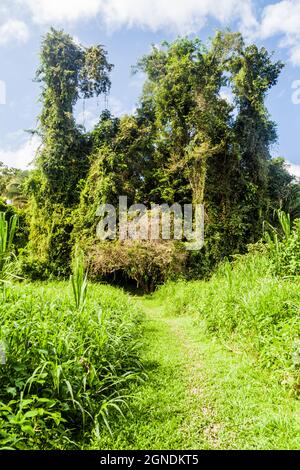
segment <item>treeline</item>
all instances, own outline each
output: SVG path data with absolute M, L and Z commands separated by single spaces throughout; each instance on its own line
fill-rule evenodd
M 300 187 L 288 173 L 283 158 L 272 159 L 270 149 L 277 139 L 276 124 L 272 121 L 265 104 L 267 93 L 276 84 L 284 64 L 275 61 L 265 48 L 245 44 L 240 33 L 219 32 L 206 45 L 198 39 L 179 38 L 172 43 L 165 42 L 142 58 L 134 69 L 146 75 L 144 87 L 136 111 L 131 115 L 115 117 L 107 110 L 103 111 L 95 128 L 90 133 L 77 124 L 74 115 L 74 107 L 79 99 L 86 99 L 109 93 L 111 84 L 110 73 L 113 67 L 103 46 L 99 45 L 87 48 L 79 45 L 67 33 L 51 29 L 42 42 L 39 67 L 36 78 L 40 82 L 42 108 L 37 131 L 44 143 L 36 158 L 36 168 L 25 181 L 24 191 L 28 200 L 26 211 L 29 228 L 29 240 L 23 255 L 23 271 L 38 279 L 52 274 L 64 276 L 68 273 L 74 247 L 80 245 L 88 256 L 91 266 L 90 271 L 95 277 L 133 279 L 147 288 L 163 281 L 177 271 L 190 277 L 205 276 L 223 259 L 237 253 L 244 253 L 249 243 L 254 243 L 261 237 L 264 220 L 273 223 L 274 211 L 280 208 L 296 217 L 300 214 Z M 181 243 L 119 242 L 103 243 L 96 239 L 97 209 L 101 203 L 117 204 L 119 195 L 127 195 L 129 204 L 142 203 L 150 207 L 151 203 L 205 204 L 205 246 L 202 251 L 183 255 Z M 224 86 L 231 90 L 232 102 L 223 96 Z

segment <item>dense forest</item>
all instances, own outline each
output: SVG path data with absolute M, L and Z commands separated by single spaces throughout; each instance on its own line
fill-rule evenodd
M 288 173 L 283 158 L 271 158 L 271 147 L 277 141 L 276 124 L 272 121 L 265 104 L 266 93 L 276 84 L 284 64 L 274 61 L 266 49 L 246 44 L 239 33 L 220 32 L 205 45 L 198 39 L 181 38 L 172 43 L 153 47 L 149 54 L 141 58 L 134 71 L 142 71 L 146 76 L 143 92 L 134 114 L 115 118 L 106 109 L 100 114 L 98 123 L 90 133 L 76 123 L 74 109 L 77 101 L 108 94 L 111 86 L 110 73 L 113 67 L 103 46 L 84 47 L 74 43 L 73 38 L 64 32 L 52 29 L 43 40 L 36 79 L 40 84 L 42 110 L 36 132 L 41 138 L 42 144 L 35 161 L 35 169 L 25 176 L 2 168 L 2 195 L 24 210 L 29 241 L 23 247 L 23 271 L 34 279 L 69 275 L 72 255 L 76 246 L 80 245 L 90 262 L 90 274 L 98 279 L 115 279 L 123 283 L 133 280 L 147 289 L 181 273 L 190 278 L 207 276 L 220 261 L 237 253 L 244 253 L 248 244 L 257 242 L 261 236 L 263 223 L 274 221 L 274 210 L 281 209 L 297 217 L 300 213 L 300 187 Z M 102 202 L 117 205 L 119 196 L 127 196 L 129 204 L 144 203 L 150 208 L 151 203 L 205 204 L 205 248 L 187 256 L 180 243 L 118 243 L 99 243 L 96 238 L 97 209 Z M 230 87 L 233 98 L 231 103 L 222 96 L 222 87 Z
M 0 166 L 0 296 L 0 449 L 123 449 L 300 448 L 297 432 L 297 395 L 299 391 L 299 366 L 300 184 L 289 172 L 284 158 L 272 156 L 278 133 L 266 106 L 267 94 L 276 85 L 283 67 L 266 49 L 246 44 L 240 33 L 220 32 L 206 42 L 185 37 L 153 47 L 133 68 L 133 73 L 141 73 L 146 77 L 139 101 L 133 114 L 115 117 L 106 109 L 102 110 L 96 126 L 90 132 L 76 122 L 76 104 L 110 93 L 112 65 L 104 45 L 83 47 L 70 35 L 52 28 L 42 40 L 39 65 L 35 79 L 39 84 L 41 109 L 37 128 L 31 131 L 42 140 L 32 168 L 28 172 Z M 153 204 L 204 205 L 205 243 L 201 250 L 187 251 L 184 240 L 99 240 L 97 233 L 100 204 L 118 205 L 120 195 L 128 197 L 128 205 L 143 203 L 150 212 Z M 231 100 L 223 93 L 230 90 Z

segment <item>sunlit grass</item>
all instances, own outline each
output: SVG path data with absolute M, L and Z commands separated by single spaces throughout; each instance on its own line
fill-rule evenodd
M 0 381 L 0 446 L 14 448 L 75 448 L 93 431 L 105 427 L 109 429 L 111 417 L 122 413 L 127 404 L 128 383 L 139 377 L 141 368 L 138 355 L 139 337 L 139 313 L 132 301 L 121 291 L 112 288 L 100 286 L 90 286 L 84 309 L 79 312 L 73 302 L 72 289 L 69 283 L 37 284 L 14 286 L 0 305 L 0 339 L 5 346 L 6 364 L 1 366 Z

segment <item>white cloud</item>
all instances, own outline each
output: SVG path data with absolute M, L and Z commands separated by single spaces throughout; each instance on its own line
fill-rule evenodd
M 32 162 L 41 143 L 40 139 L 36 136 L 34 136 L 29 138 L 18 146 L 17 148 L 0 149 L 0 161 L 6 165 L 12 167 L 22 169 L 26 169 Z
M 202 28 L 206 23 L 209 17 L 214 18 L 223 24 L 228 24 L 235 20 L 240 20 L 245 24 L 254 19 L 251 9 L 251 4 L 250 0 L 245 0 L 243 3 L 238 0 L 224 0 L 221 2 L 218 0 L 187 0 L 183 1 L 165 0 L 126 0 L 110 0 L 103 3 L 104 22 L 109 26 L 118 28 L 122 26 L 147 28 L 155 31 L 164 28 L 170 28 L 178 32 L 183 33 L 195 32 Z
M 0 45 L 6 44 L 10 42 L 26 42 L 29 37 L 29 30 L 26 24 L 22 21 L 14 19 L 10 19 L 3 23 L 0 27 Z
M 45 24 L 69 22 L 73 22 L 94 16 L 97 14 L 102 3 L 102 0 L 16 0 L 21 4 L 25 5 L 30 9 L 34 22 L 41 24 Z
M 231 88 L 227 87 L 223 87 L 220 92 L 220 97 L 225 100 L 230 104 L 234 104 L 234 97 Z
M 92 108 L 81 112 L 78 114 L 76 120 L 79 125 L 84 126 L 87 131 L 89 131 L 93 129 L 98 122 L 99 120 L 99 112 L 97 113 Z
M 297 176 L 295 177 L 300 178 L 300 165 L 295 164 L 288 162 L 287 163 L 287 169 L 292 176 Z
M 97 16 L 109 29 L 124 27 L 136 27 L 150 29 L 156 31 L 163 28 L 170 28 L 180 33 L 195 32 L 202 28 L 210 16 L 223 24 L 228 24 L 237 19 L 244 28 L 253 27 L 257 24 L 252 8 L 252 0 L 222 0 L 168 0 L 16 0 L 21 4 L 28 7 L 34 21 L 39 24 L 48 24 L 80 21 Z
M 82 42 L 77 35 L 72 35 L 74 43 L 79 46 L 82 45 Z
M 262 13 L 260 21 L 257 20 L 255 9 L 259 4 L 259 0 L 117 0 L 13 0 L 18 5 L 26 8 L 29 12 L 34 23 L 41 25 L 62 25 L 79 22 L 90 19 L 97 19 L 101 25 L 106 25 L 109 31 L 121 28 L 138 28 L 156 31 L 164 29 L 183 34 L 200 31 L 210 19 L 215 20 L 222 26 L 235 25 L 250 39 L 258 38 L 265 39 L 278 35 L 282 37 L 279 46 L 288 48 L 291 62 L 295 65 L 300 65 L 300 0 L 280 0 L 264 7 Z M 1 29 L 9 27 L 8 37 L 19 40 L 25 40 L 28 36 L 28 29 L 23 22 L 16 20 L 10 20 L 0 28 L 0 44 L 1 42 Z M 8 0 L 0 0 L 4 4 L 8 4 Z
M 300 66 L 300 43 L 300 37 L 297 41 L 299 44 L 295 44 L 291 49 L 290 52 L 290 58 L 292 63 L 297 66 Z
M 290 34 L 299 34 L 300 18 L 300 0 L 283 0 L 274 4 L 266 6 L 263 11 L 261 27 L 261 33 L 262 37 L 269 37 L 279 33 Z
M 135 112 L 135 108 L 131 109 L 126 109 L 126 108 L 121 100 L 113 96 L 108 96 L 108 102 L 107 104 L 109 109 L 113 116 L 120 117 L 127 114 L 132 114 Z
M 289 54 L 291 62 L 295 65 L 300 66 L 300 0 L 283 0 L 271 5 L 266 6 L 263 11 L 262 18 L 258 34 L 263 39 L 269 38 L 280 34 L 283 38 L 279 44 L 280 46 L 289 48 Z

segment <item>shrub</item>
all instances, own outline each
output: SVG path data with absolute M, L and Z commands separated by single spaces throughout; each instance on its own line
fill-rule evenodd
M 20 271 L 20 275 L 21 275 L 26 279 L 33 281 L 42 281 L 53 278 L 50 268 L 49 270 L 49 262 L 40 258 L 30 255 L 24 250 L 19 256 Z
M 130 280 L 134 280 L 145 292 L 149 292 L 153 291 L 155 287 L 163 283 L 167 280 L 181 273 L 186 257 L 186 252 L 179 246 L 172 242 L 148 242 L 128 241 L 123 243 L 117 242 L 109 242 L 96 245 L 90 250 L 88 255 L 90 266 L 90 271 L 93 278 L 105 279 L 108 275 L 120 275 Z

